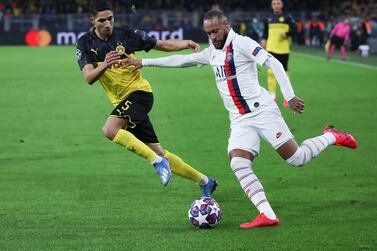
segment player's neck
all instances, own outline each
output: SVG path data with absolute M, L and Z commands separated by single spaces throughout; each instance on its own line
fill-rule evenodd
M 104 41 L 107 41 L 109 38 L 110 37 L 104 36 L 98 32 L 98 30 L 94 28 L 93 30 L 96 36 L 100 39 Z
M 274 15 L 278 16 L 282 14 L 284 12 L 280 11 L 278 12 L 274 12 Z

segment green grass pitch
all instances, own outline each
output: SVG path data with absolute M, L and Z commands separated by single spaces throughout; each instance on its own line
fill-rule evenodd
M 252 166 L 265 188 L 269 200 L 282 222 L 279 227 L 244 230 L 239 229 L 239 224 L 250 220 L 257 215 L 257 211 L 242 191 L 230 168 L 226 153 L 229 121 L 227 113 L 218 94 L 210 67 L 179 69 L 144 68 L 142 73 L 151 83 L 155 96 L 154 108 L 150 114 L 162 145 L 205 173 L 216 177 L 220 184 L 214 196 L 223 209 L 223 218 L 218 226 L 211 230 L 197 230 L 190 225 L 187 218 L 187 210 L 190 203 L 199 196 L 199 188 L 191 182 L 174 175 L 170 185 L 165 188 L 160 185 L 158 176 L 147 162 L 102 137 L 102 126 L 112 108 L 99 85 L 87 86 L 77 66 L 74 47 L 27 48 L 23 47 L 0 47 L 0 250 L 283 250 L 377 250 L 377 157 L 376 134 L 377 68 L 330 61 L 296 52 L 290 55 L 290 76 L 297 95 L 307 101 L 304 115 L 296 115 L 282 108 L 286 120 L 298 142 L 320 134 L 324 125 L 333 124 L 340 129 L 352 132 L 359 142 L 359 149 L 353 150 L 331 146 L 320 156 L 302 168 L 289 167 L 267 143 L 263 142 L 260 155 Z M 155 57 L 167 54 L 152 52 L 147 56 Z M 265 83 L 265 71 L 261 70 L 261 82 Z

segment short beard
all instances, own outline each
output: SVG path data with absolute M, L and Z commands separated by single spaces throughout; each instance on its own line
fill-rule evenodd
M 226 42 L 229 32 L 228 29 L 224 34 L 223 40 L 223 44 L 222 44 L 221 48 L 223 48 Z

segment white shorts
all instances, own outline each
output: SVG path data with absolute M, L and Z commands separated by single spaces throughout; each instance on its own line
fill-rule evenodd
M 243 116 L 231 122 L 230 135 L 228 142 L 228 153 L 235 149 L 239 149 L 247 151 L 251 153 L 255 156 L 259 155 L 260 145 L 260 138 L 264 139 L 272 145 L 276 149 L 277 149 L 289 140 L 293 138 L 293 136 L 285 122 L 280 112 L 279 108 L 276 105 L 267 107 L 260 113 L 254 116 Z

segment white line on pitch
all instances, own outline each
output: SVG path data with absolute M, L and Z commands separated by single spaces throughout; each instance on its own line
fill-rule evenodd
M 342 64 L 355 66 L 363 68 L 376 70 L 377 68 L 376 66 L 369 65 L 367 64 L 352 62 L 348 61 L 344 61 L 335 59 L 331 59 L 331 61 Z M 324 57 L 319 56 L 315 55 L 311 55 L 306 53 L 298 52 L 292 52 L 296 54 L 297 54 L 310 58 L 317 59 L 322 61 L 326 61 L 327 59 Z

